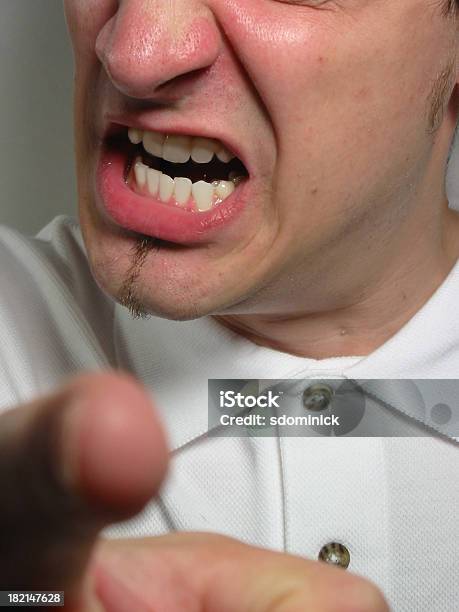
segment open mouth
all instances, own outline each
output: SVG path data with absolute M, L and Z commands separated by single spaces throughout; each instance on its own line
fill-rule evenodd
M 96 175 L 96 202 L 105 218 L 126 230 L 165 241 L 190 246 L 225 239 L 234 240 L 239 232 L 245 232 L 246 222 L 236 223 L 236 219 L 257 199 L 257 182 L 254 174 L 241 160 L 236 153 L 216 137 L 165 133 L 130 127 L 120 122 L 112 122 L 101 144 Z
M 200 137 L 164 134 L 159 132 L 143 131 L 131 128 L 126 132 L 129 143 L 129 152 L 125 175 L 126 183 L 134 192 L 147 198 L 153 198 L 171 206 L 178 206 L 190 212 L 199 212 L 208 211 L 218 206 L 228 198 L 249 175 L 243 163 L 218 140 Z

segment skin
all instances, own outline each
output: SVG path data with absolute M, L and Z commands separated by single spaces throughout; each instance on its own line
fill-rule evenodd
M 161 537 L 108 540 L 99 537 L 100 530 L 108 524 L 135 516 L 157 493 L 166 474 L 168 461 L 167 443 L 148 392 L 130 376 L 117 372 L 93 374 L 79 374 L 53 393 L 0 415 L 0 481 L 2 490 L 8 492 L 8 504 L 0 504 L 0 584 L 7 590 L 65 590 L 65 611 L 70 612 L 306 612 L 389 612 L 383 597 L 375 585 L 350 573 L 318 562 L 249 546 L 230 538 L 210 533 L 173 533 Z
M 153 313 L 181 320 L 211 314 L 251 340 L 291 352 L 317 357 L 370 351 L 408 319 L 444 279 L 457 257 L 458 219 L 447 207 L 443 173 L 457 117 L 456 22 L 442 14 L 440 1 L 411 0 L 335 0 L 298 3 L 271 0 L 66 0 L 65 6 L 76 58 L 76 145 L 81 226 L 95 277 L 103 289 L 139 314 Z M 168 466 L 167 442 L 148 393 L 132 377 L 118 372 L 77 376 L 51 394 L 0 415 L 0 487 L 8 493 L 8 504 L 0 504 L 0 574 L 5 589 L 65 590 L 67 612 L 117 612 L 149 610 L 183 612 L 388 612 L 380 590 L 364 579 L 321 563 L 257 548 L 214 534 L 172 534 L 157 538 L 105 541 L 98 536 L 103 526 L 135 516 L 158 492 Z M 226 125 L 248 147 L 256 196 L 246 215 L 218 238 L 200 248 L 171 248 L 119 230 L 98 213 L 94 177 L 104 116 L 121 112 L 193 123 L 202 120 L 216 128 Z
M 101 287 L 140 315 L 150 313 L 182 320 L 209 314 L 255 342 L 310 357 L 368 353 L 403 325 L 443 281 L 458 257 L 458 216 L 447 208 L 444 181 L 446 162 L 457 119 L 457 21 L 444 15 L 441 2 L 425 0 L 341 0 L 293 2 L 273 0 L 66 0 L 65 7 L 75 53 L 75 117 L 80 219 L 93 273 Z M 229 612 L 388 612 L 379 589 L 362 579 L 321 563 L 259 549 L 213 534 L 173 534 L 158 538 L 105 541 L 98 536 L 104 526 L 135 515 L 158 491 L 168 468 L 167 443 L 146 391 L 125 374 L 80 375 L 51 395 L 0 416 L 0 483 L 10 502 L 0 506 L 0 574 L 9 588 L 65 589 L 67 611 L 114 612 L 151 610 Z M 229 129 L 248 150 L 256 195 L 245 216 L 204 247 L 171 248 L 119 230 L 98 212 L 94 176 L 105 115 L 121 113 L 146 118 L 153 124 L 157 118 Z
M 425 0 L 250 0 L 195 0 L 164 2 L 157 0 L 65 0 L 65 7 L 74 48 L 76 68 L 75 119 L 80 221 L 93 273 L 102 289 L 132 309 L 134 315 L 154 314 L 173 319 L 189 319 L 211 314 L 220 322 L 256 342 L 283 351 L 315 358 L 369 354 L 403 326 L 442 283 L 458 258 L 459 216 L 448 209 L 444 181 L 446 162 L 457 119 L 457 24 L 454 18 L 446 18 L 440 2 Z M 153 240 L 141 246 L 140 236 L 119 229 L 98 212 L 94 176 L 104 115 L 119 113 L 146 118 L 153 126 L 156 119 L 227 129 L 248 152 L 256 195 L 243 215 L 216 239 L 200 247 L 156 247 Z

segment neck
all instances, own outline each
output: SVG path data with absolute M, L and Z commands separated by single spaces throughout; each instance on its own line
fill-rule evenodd
M 426 225 L 426 219 L 421 213 L 416 223 L 406 224 L 406 228 L 400 232 L 395 243 L 388 244 L 385 256 L 379 251 L 377 259 L 369 262 L 366 257 L 359 259 L 365 263 L 359 268 L 359 260 L 348 261 L 341 269 L 340 282 L 333 284 L 332 271 L 327 279 L 321 274 L 322 287 L 333 287 L 328 300 L 320 298 L 320 306 L 316 308 L 300 308 L 296 311 L 265 313 L 216 315 L 215 319 L 220 323 L 257 344 L 288 353 L 314 359 L 323 359 L 340 356 L 364 356 L 373 352 L 401 329 L 428 300 L 443 282 L 459 258 L 459 215 L 448 208 L 446 198 L 439 214 Z M 333 273 L 338 274 L 335 266 Z

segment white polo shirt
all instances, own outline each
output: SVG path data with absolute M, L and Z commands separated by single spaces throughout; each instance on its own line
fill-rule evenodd
M 76 220 L 61 216 L 53 221 L 35 238 L 26 237 L 11 229 L 0 227 L 0 408 L 7 409 L 54 389 L 68 376 L 79 371 L 122 368 L 134 374 L 150 391 L 166 426 L 173 455 L 169 476 L 160 495 L 135 519 L 109 527 L 105 533 L 111 537 L 149 536 L 176 530 L 197 530 L 223 533 L 255 545 L 317 559 L 320 550 L 330 542 L 342 544 L 350 553 L 349 570 L 367 577 L 379 585 L 396 612 L 456 612 L 459 608 L 459 565 L 455 551 L 459 537 L 459 445 L 457 440 L 459 351 L 459 262 L 427 304 L 391 339 L 369 356 L 316 360 L 299 357 L 255 345 L 207 317 L 191 322 L 177 322 L 156 318 L 133 320 L 128 311 L 100 291 L 91 275 Z M 346 380 L 400 379 L 391 383 L 369 381 L 368 394 L 386 437 L 363 437 L 365 429 L 346 436 L 325 435 L 261 437 L 207 436 L 207 379 L 253 379 L 261 379 L 263 388 L 281 379 L 293 379 L 290 389 L 307 388 L 309 384 L 324 379 L 334 389 Z M 302 411 L 301 395 L 291 394 L 291 403 Z M 437 415 L 445 406 L 451 411 L 446 423 Z M 450 379 L 435 382 L 403 379 Z

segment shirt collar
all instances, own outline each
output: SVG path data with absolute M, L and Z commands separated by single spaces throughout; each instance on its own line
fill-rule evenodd
M 431 428 L 433 434 L 438 433 L 454 440 L 457 427 L 454 421 L 442 425 L 433 418 L 437 404 L 445 404 L 456 411 L 459 387 L 455 377 L 459 371 L 459 318 L 457 314 L 457 301 L 459 294 L 459 261 L 439 289 L 416 315 L 396 334 L 373 353 L 356 361 L 343 358 L 320 360 L 307 359 L 258 346 L 220 325 L 211 317 L 185 322 L 176 322 L 154 317 L 144 320 L 132 320 L 127 310 L 119 305 L 115 306 L 114 339 L 120 367 L 132 372 L 151 390 L 152 396 L 168 431 L 171 450 L 177 450 L 207 434 L 207 384 L 209 378 L 224 379 L 257 379 L 266 380 L 294 378 L 346 378 L 360 384 L 383 404 Z M 413 393 L 413 383 L 427 400 L 415 401 Z M 449 382 L 439 380 L 436 385 L 420 379 L 448 378 Z
M 459 318 L 458 314 L 459 290 L 459 259 L 443 283 L 425 304 L 399 331 L 376 350 L 349 368 L 346 373 L 352 378 L 432 378 L 455 378 L 459 376 Z
M 403 435 L 439 435 L 459 443 L 459 379 L 351 379 L 346 375 L 331 377 L 294 380 L 260 380 L 258 390 L 260 394 L 273 387 L 277 390 L 287 389 L 291 396 L 293 391 L 300 401 L 302 391 L 313 384 L 322 383 L 330 387 L 334 393 L 338 393 L 344 382 L 348 383 L 345 393 L 349 393 L 349 386 L 356 391 L 356 399 L 360 394 L 367 400 L 371 400 L 378 410 L 384 411 L 385 415 L 393 418 L 392 426 L 384 430 L 386 435 L 398 436 Z M 416 427 L 403 428 L 403 417 L 408 417 Z M 370 431 L 382 432 L 380 422 L 376 430 L 370 427 Z M 410 434 L 402 433 L 410 430 Z M 373 435 L 382 435 L 380 432 Z

